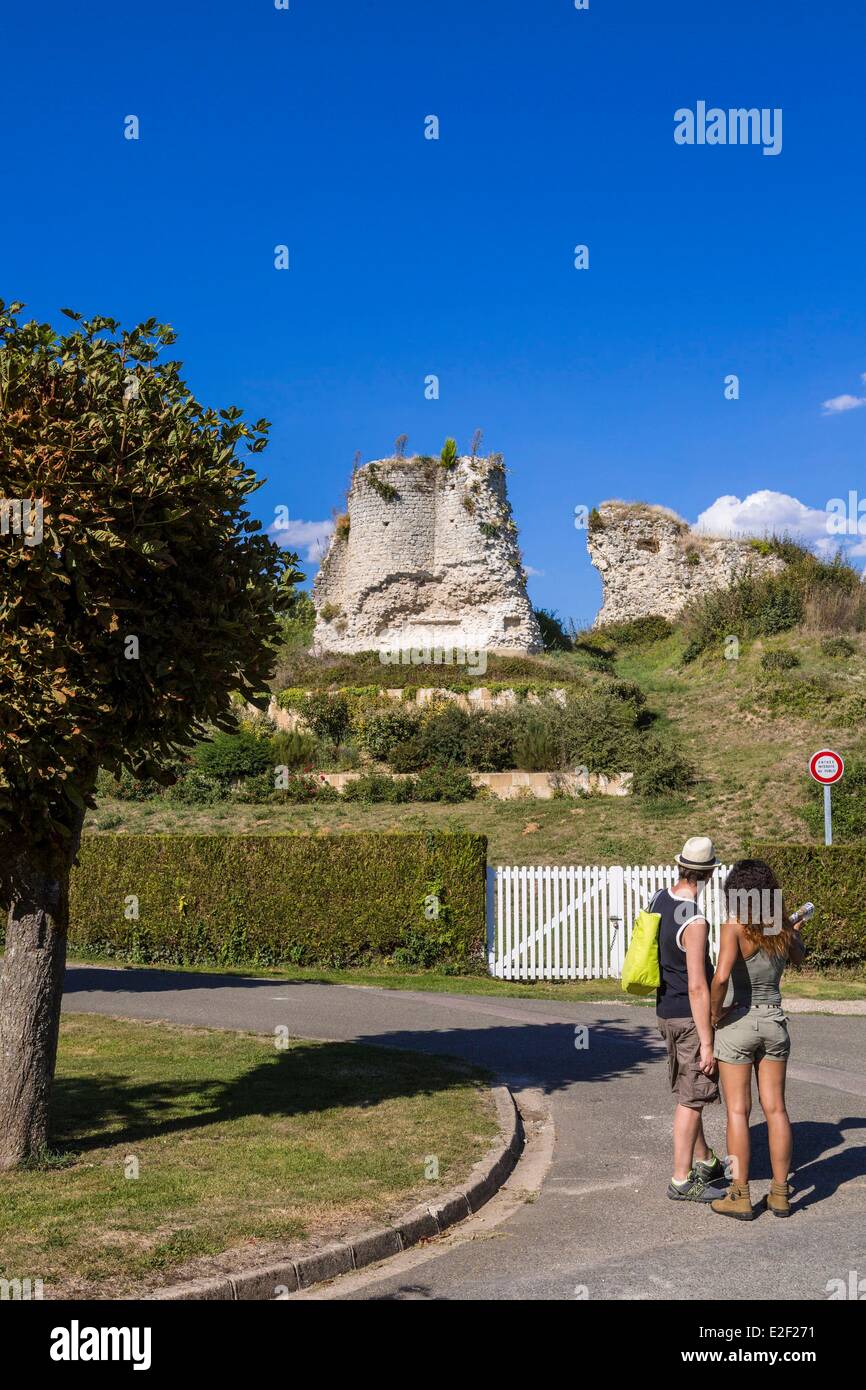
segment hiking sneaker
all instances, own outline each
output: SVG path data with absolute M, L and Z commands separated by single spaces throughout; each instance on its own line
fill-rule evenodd
M 713 1149 L 709 1161 L 696 1161 L 690 1173 L 690 1177 L 698 1177 L 706 1185 L 720 1184 L 727 1181 L 726 1168 Z
M 742 1183 L 732 1182 L 729 1188 L 719 1199 L 712 1202 L 712 1208 L 714 1212 L 734 1219 L 752 1221 L 755 1217 L 755 1212 L 752 1205 L 749 1187 L 748 1183 Z
M 670 1181 L 667 1191 L 667 1195 L 671 1200 L 704 1203 L 711 1202 L 722 1195 L 721 1190 L 717 1187 L 706 1185 L 701 1178 L 691 1173 L 689 1178 L 681 1184 Z

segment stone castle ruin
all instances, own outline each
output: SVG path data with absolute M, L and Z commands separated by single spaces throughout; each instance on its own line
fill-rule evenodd
M 749 540 L 714 537 L 695 531 L 675 513 L 661 506 L 608 500 L 590 515 L 586 539 L 591 559 L 602 576 L 603 602 L 594 625 L 632 620 L 652 614 L 672 619 L 692 598 L 728 586 L 748 569 L 757 574 L 780 573 L 786 566 L 778 556 L 762 554 Z
M 312 590 L 317 616 L 313 645 L 315 651 L 342 653 L 377 650 L 393 661 L 412 649 L 466 652 L 532 653 L 542 650 L 540 631 L 528 597 L 515 525 L 507 498 L 504 466 L 498 454 L 487 458 L 461 456 L 449 467 L 432 457 L 394 457 L 365 464 L 354 472 L 345 515 L 339 518 Z

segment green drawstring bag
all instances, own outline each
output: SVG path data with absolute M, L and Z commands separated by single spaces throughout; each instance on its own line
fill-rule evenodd
M 636 918 L 630 943 L 624 960 L 621 984 L 624 992 L 638 997 L 654 993 L 661 985 L 658 948 L 658 938 L 661 914 L 642 910 Z

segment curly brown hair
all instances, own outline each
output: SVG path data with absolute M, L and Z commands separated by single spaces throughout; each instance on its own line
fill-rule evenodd
M 788 954 L 793 931 L 789 917 L 785 909 L 781 887 L 773 870 L 766 862 L 759 859 L 742 859 L 734 863 L 725 880 L 723 895 L 728 920 L 735 920 L 742 926 L 745 939 L 756 949 L 760 949 L 773 956 Z

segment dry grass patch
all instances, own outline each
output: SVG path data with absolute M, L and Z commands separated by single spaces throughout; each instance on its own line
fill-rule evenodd
M 281 1050 L 272 1038 L 74 1014 L 63 1021 L 55 1100 L 53 1152 L 42 1167 L 0 1176 L 0 1278 L 43 1278 L 46 1297 L 121 1297 L 183 1277 L 259 1263 L 278 1251 L 290 1254 L 376 1223 L 462 1180 L 496 1136 L 493 1103 L 479 1073 L 450 1060 L 351 1044 L 291 1041 Z M 433 1154 L 439 1162 L 438 1182 L 425 1179 L 425 1162 Z M 275 1029 L 282 1022 L 275 1003 Z

